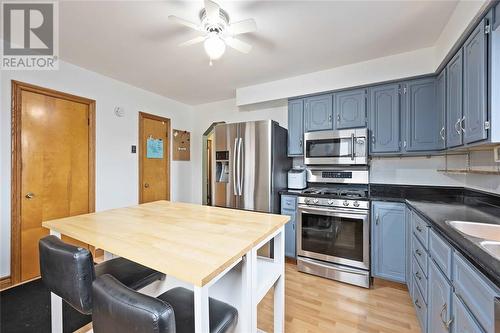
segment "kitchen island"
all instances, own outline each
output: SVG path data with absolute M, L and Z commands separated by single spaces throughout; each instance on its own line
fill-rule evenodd
M 101 249 L 113 256 L 120 256 L 166 274 L 166 279 L 153 284 L 140 291 L 155 296 L 178 285 L 194 290 L 195 304 L 195 324 L 196 332 L 209 332 L 208 303 L 209 296 L 228 303 L 238 309 L 237 332 L 257 332 L 257 304 L 274 285 L 274 332 L 284 332 L 284 226 L 289 220 L 288 216 L 269 214 L 239 210 L 165 201 L 158 201 L 139 205 L 43 222 L 43 226 L 50 229 L 51 234 L 58 236 L 65 235 Z M 62 332 L 62 300 L 56 295 L 52 293 L 52 332 Z M 257 256 L 257 250 L 270 241 L 275 245 L 273 259 Z

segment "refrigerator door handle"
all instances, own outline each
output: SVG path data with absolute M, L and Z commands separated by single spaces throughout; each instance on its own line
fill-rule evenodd
M 236 181 L 237 185 L 237 190 L 236 194 L 240 196 L 241 196 L 241 186 L 240 188 L 241 182 L 241 138 L 237 138 L 237 162 L 236 168 L 237 172 L 237 177 Z
M 244 171 L 243 158 L 244 151 L 243 150 L 243 140 L 244 139 L 240 138 L 239 145 L 239 160 L 240 164 L 239 171 L 240 169 L 239 178 L 239 194 L 240 196 L 244 194 L 242 192 L 243 186 L 243 179 L 244 179 L 243 175 Z
M 233 169 L 232 176 L 233 183 L 234 195 L 238 195 L 237 179 L 236 174 L 237 170 L 236 168 L 237 154 L 238 138 L 235 138 L 233 149 Z

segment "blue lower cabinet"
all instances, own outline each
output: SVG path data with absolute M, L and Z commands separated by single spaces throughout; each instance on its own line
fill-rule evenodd
M 453 266 L 453 282 L 455 289 L 455 293 L 460 299 L 485 332 L 490 333 L 495 333 L 494 310 L 494 303 L 495 297 L 500 297 L 500 291 L 468 262 L 461 256 L 455 252 Z
M 374 202 L 372 206 L 372 219 L 371 228 L 372 240 L 371 244 L 372 272 L 373 277 L 381 278 L 398 282 L 406 283 L 406 222 L 405 205 L 400 203 L 380 202 Z
M 430 260 L 429 269 L 429 274 L 428 287 L 429 291 L 428 298 L 428 332 L 437 333 L 449 333 L 452 323 L 451 309 L 452 307 L 452 288 L 450 284 L 433 260 Z
M 485 333 L 478 324 L 474 318 L 460 299 L 455 295 L 453 297 L 453 316 L 454 320 L 452 326 L 452 333 Z
M 416 309 L 417 317 L 419 321 L 421 327 L 421 331 L 422 333 L 426 333 L 427 331 L 427 325 L 428 321 L 427 312 L 427 306 L 419 289 L 416 282 L 414 282 L 413 285 L 413 293 L 412 291 L 413 296 L 412 298 Z
M 294 196 L 283 195 L 281 198 L 281 215 L 288 215 L 291 219 L 285 226 L 285 256 L 293 258 L 297 257 L 296 256 L 296 197 Z

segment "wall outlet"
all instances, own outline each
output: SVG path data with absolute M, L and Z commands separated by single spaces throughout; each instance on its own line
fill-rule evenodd
M 131 148 L 131 153 L 135 154 L 136 152 L 136 145 L 132 145 Z

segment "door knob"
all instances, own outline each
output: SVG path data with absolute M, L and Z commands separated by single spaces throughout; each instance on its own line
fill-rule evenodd
M 144 186 L 145 188 L 149 188 L 149 184 L 147 183 L 145 183 Z
M 35 194 L 31 192 L 28 192 L 25 196 L 25 198 L 30 199 L 34 198 Z

